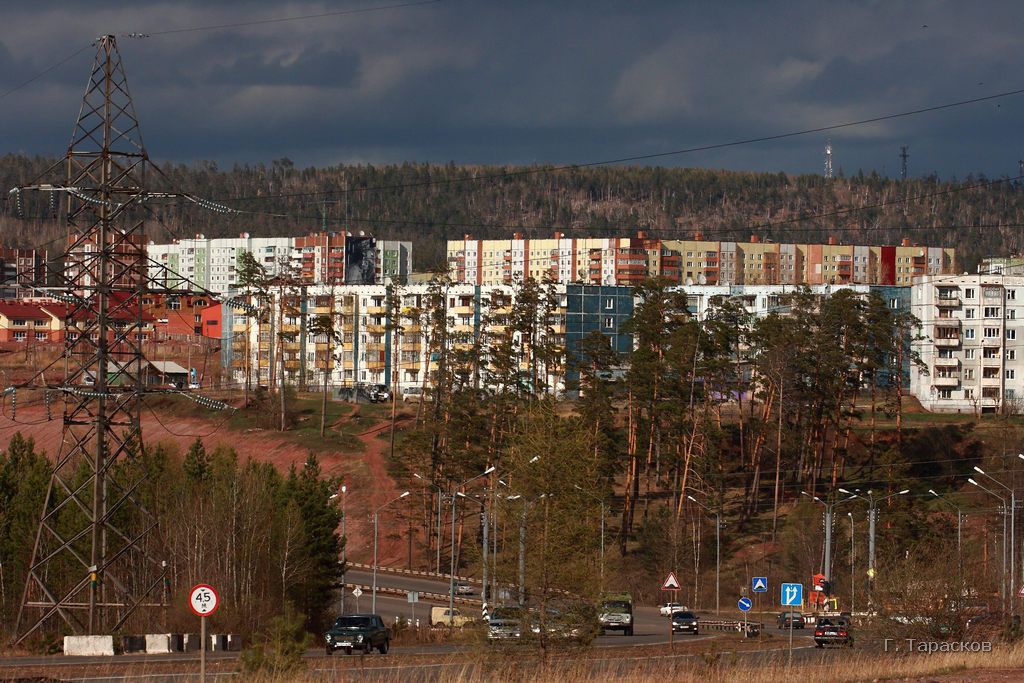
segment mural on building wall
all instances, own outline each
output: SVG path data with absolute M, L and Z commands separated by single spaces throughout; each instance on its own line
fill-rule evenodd
M 375 284 L 375 252 L 376 240 L 371 237 L 347 237 L 345 244 L 345 284 Z

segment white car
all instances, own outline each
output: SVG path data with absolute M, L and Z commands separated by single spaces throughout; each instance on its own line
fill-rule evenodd
M 668 617 L 677 612 L 687 611 L 688 608 L 680 603 L 672 602 L 668 602 L 659 607 L 660 616 Z

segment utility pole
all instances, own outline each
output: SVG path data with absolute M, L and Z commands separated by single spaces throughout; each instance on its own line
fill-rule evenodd
M 901 180 L 907 180 L 908 164 L 908 160 L 909 156 L 908 151 L 908 147 L 904 144 L 900 149 L 901 171 Z

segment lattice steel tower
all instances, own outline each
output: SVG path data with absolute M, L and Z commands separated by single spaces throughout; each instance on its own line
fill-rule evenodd
M 824 159 L 824 174 L 826 179 L 831 179 L 833 176 L 832 153 L 832 145 L 830 140 L 827 140 L 825 144 Z
M 40 521 L 16 627 L 17 640 L 57 623 L 62 630 L 85 634 L 110 633 L 134 626 L 153 628 L 152 615 L 135 625 L 131 620 L 143 608 L 159 607 L 165 599 L 165 570 L 152 515 L 142 506 L 140 485 L 146 476 L 136 459 L 142 448 L 140 425 L 143 362 L 141 296 L 148 287 L 144 233 L 146 172 L 149 163 L 114 36 L 98 39 L 96 57 L 66 155 L 58 165 L 66 168 L 66 201 L 68 245 L 60 290 L 67 307 L 63 384 L 49 387 L 64 396 L 63 434 Z

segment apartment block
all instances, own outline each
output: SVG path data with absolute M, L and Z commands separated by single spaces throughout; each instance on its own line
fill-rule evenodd
M 993 274 L 945 276 L 923 276 L 915 279 L 911 289 L 911 311 L 921 322 L 921 339 L 912 343 L 924 366 L 911 371 L 910 391 L 926 409 L 933 411 L 987 413 L 1009 410 L 1019 412 L 1024 402 L 1024 348 L 1024 276 Z
M 468 235 L 447 245 L 449 270 L 454 280 L 474 284 L 509 284 L 519 279 L 533 278 L 585 284 L 635 286 L 647 278 L 661 277 L 681 285 L 759 285 L 794 284 L 829 285 L 864 284 L 909 286 L 916 275 L 956 273 L 955 249 L 916 245 L 905 240 L 898 246 L 844 245 L 831 238 L 826 244 L 775 243 L 763 241 L 753 234 L 747 242 L 705 240 L 700 232 L 690 240 L 662 240 L 648 237 L 642 230 L 635 238 L 568 238 L 557 232 L 552 239 L 530 239 L 517 232 L 511 240 L 474 240 Z
M 251 253 L 271 276 L 287 271 L 306 284 L 369 284 L 407 281 L 412 269 L 412 242 L 382 241 L 363 234 L 320 232 L 301 237 L 253 237 L 248 233 L 242 233 L 236 238 L 207 238 L 203 235 L 166 244 L 149 243 L 147 249 L 150 260 L 149 275 L 157 283 L 171 288 L 202 289 L 217 293 L 224 293 L 237 288 L 237 258 L 243 252 Z

